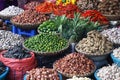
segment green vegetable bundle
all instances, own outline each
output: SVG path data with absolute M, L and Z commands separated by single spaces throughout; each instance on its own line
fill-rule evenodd
M 51 52 L 52 53 L 57 52 L 63 50 L 69 46 L 67 45 L 69 45 L 67 40 L 60 37 L 56 35 L 50 34 L 39 34 L 39 35 L 32 37 L 28 39 L 24 42 L 24 46 L 29 49 L 33 51 L 44 53 Z

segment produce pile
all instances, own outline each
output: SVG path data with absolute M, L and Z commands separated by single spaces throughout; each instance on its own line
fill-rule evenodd
M 79 0 L 77 1 L 77 5 L 82 11 L 85 10 L 89 10 L 96 9 L 98 2 L 98 0 Z
M 23 37 L 20 36 L 20 35 L 12 33 L 11 31 L 0 30 L 0 49 L 5 50 L 3 49 L 8 49 L 15 46 L 16 45 L 21 45 L 24 41 Z
M 116 64 L 112 64 L 114 65 L 111 65 L 103 67 L 100 69 L 99 70 L 97 74 L 98 77 L 102 80 L 120 80 L 120 75 L 119 77 L 120 73 L 120 66 L 119 68 Z
M 116 58 L 120 59 L 120 47 L 118 49 L 117 47 L 114 51 L 113 49 L 113 56 Z
M 41 14 L 37 12 L 34 10 L 26 10 L 26 11 L 19 15 L 12 18 L 12 21 L 17 23 L 24 24 L 39 24 L 49 19 L 49 16 L 47 15 Z
M 13 6 L 10 6 L 1 11 L 0 10 L 0 15 L 7 16 L 15 16 L 20 14 L 25 11 L 23 9 L 12 5 Z
M 40 4 L 40 5 L 36 7 L 36 11 L 42 13 L 53 13 L 53 14 L 58 16 L 65 15 L 69 18 L 73 18 L 74 16 L 75 11 L 76 12 L 80 12 L 79 8 L 75 5 L 73 4 L 68 4 L 65 6 L 61 4 L 60 5 L 56 5 L 52 3 L 48 2 L 44 2 L 46 3 Z M 48 6 L 49 6 L 49 7 L 48 8 Z
M 1 61 L 0 64 L 0 75 L 6 71 L 6 67 Z
M 92 60 L 89 59 L 83 55 L 79 53 L 73 53 L 69 54 L 63 58 L 62 58 L 58 60 L 53 64 L 53 68 L 59 72 L 64 75 L 71 75 L 68 77 L 77 76 L 86 76 L 92 73 L 93 71 L 94 73 L 95 67 L 95 66 Z
M 101 1 L 98 5 L 98 12 L 99 10 L 102 14 L 107 15 L 119 15 L 120 13 L 120 7 L 119 3 L 120 1 L 118 0 L 105 0 Z
M 64 48 L 68 47 L 68 43 L 67 40 L 64 39 L 59 37 L 59 36 L 51 34 L 39 34 L 39 35 L 32 37 L 28 39 L 24 42 L 24 46 L 29 49 L 35 51 L 43 53 L 42 52 L 44 53 L 45 52 L 54 52 L 52 53 L 63 50 Z
M 76 50 L 79 52 L 90 55 L 100 55 L 107 54 L 111 52 L 113 48 L 113 44 L 109 41 L 108 41 L 106 37 L 102 36 L 99 32 L 94 30 L 95 31 L 91 31 L 87 33 L 87 38 L 84 38 L 80 41 L 79 42 L 76 46 Z
M 71 78 L 66 80 L 92 80 L 90 78 L 84 77 L 78 77 L 74 76 Z
M 57 26 L 56 21 L 56 19 L 52 20 L 49 20 L 42 23 L 38 28 L 39 32 L 47 33 L 51 33 L 55 34 L 58 33 L 58 27 L 60 26 Z
M 29 51 L 23 49 L 23 48 L 20 44 L 18 47 L 18 45 L 14 47 L 7 50 L 3 55 L 3 57 L 16 59 L 20 59 L 27 58 L 31 57 L 31 53 L 30 55 Z
M 113 43 L 118 44 L 120 44 L 120 28 L 111 28 L 113 29 L 108 29 L 101 32 L 102 35 L 106 37 L 107 37 L 107 39 Z
M 27 76 L 26 80 L 60 80 L 58 74 L 55 70 L 47 68 L 35 68 L 37 69 L 33 69 L 29 71 L 27 71 Z
M 37 6 L 41 3 L 37 1 L 32 1 L 24 5 L 24 8 L 28 10 L 31 9 L 35 9 L 36 7 Z
M 83 12 L 81 16 L 85 18 L 89 17 L 91 21 L 95 22 L 99 22 L 101 25 L 105 25 L 109 23 L 106 17 L 101 14 L 101 13 L 96 10 L 87 10 Z

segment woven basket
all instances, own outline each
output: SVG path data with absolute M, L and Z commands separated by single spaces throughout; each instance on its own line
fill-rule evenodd
M 100 61 L 105 60 L 108 56 L 113 50 L 110 51 L 110 52 L 103 54 L 98 54 L 94 53 L 92 54 L 84 52 L 79 50 L 75 47 L 75 50 L 80 53 L 85 55 L 91 59 L 95 61 Z
M 64 73 L 58 70 L 57 71 L 63 75 L 65 77 L 70 78 L 74 76 L 81 77 L 87 77 L 92 75 L 92 73 L 93 75 L 96 69 L 96 65 L 93 71 L 92 69 L 91 72 L 83 74 L 77 74 L 79 75 L 72 74 Z M 53 64 L 53 69 L 57 69 L 56 68 L 54 65 L 56 62 Z
M 13 24 L 17 27 L 23 29 L 28 29 L 26 30 L 35 29 L 41 24 L 41 22 L 39 23 L 33 23 L 35 24 L 31 23 L 20 23 L 14 22 L 12 19 L 10 20 L 12 24 Z
M 113 21 L 120 20 L 120 15 L 108 15 L 102 14 L 106 17 L 107 17 L 108 20 Z
M 38 55 L 45 56 L 52 56 L 60 54 L 62 54 L 62 52 L 63 52 L 69 48 L 69 42 L 68 45 L 66 47 L 58 51 L 54 52 L 40 52 L 32 50 L 26 47 L 25 46 L 23 42 L 23 46 L 26 50 L 31 51 Z

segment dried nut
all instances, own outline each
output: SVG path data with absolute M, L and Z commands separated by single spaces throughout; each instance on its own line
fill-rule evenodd
M 107 37 L 108 40 L 116 44 L 120 44 L 120 28 L 111 28 L 113 29 L 108 29 L 101 32 L 102 35 L 106 37 Z
M 52 69 L 46 68 L 35 68 L 37 69 L 33 69 L 27 72 L 27 79 L 25 80 L 60 80 L 57 72 Z
M 79 53 L 80 52 L 87 54 L 96 55 L 100 55 L 108 53 L 113 49 L 113 44 L 109 41 L 108 41 L 106 37 L 103 36 L 98 32 L 94 30 L 95 31 L 91 31 L 87 33 L 87 38 L 82 39 L 84 40 L 78 41 L 80 42 L 76 45 L 76 49 Z
M 22 23 L 29 24 L 34 24 L 43 23 L 41 22 L 45 21 L 49 19 L 49 16 L 47 15 L 41 14 L 37 12 L 34 10 L 27 10 L 25 11 L 21 14 L 12 18 L 12 21 L 17 23 L 24 24 Z
M 91 72 L 95 70 L 95 66 L 92 60 L 89 59 L 82 54 L 78 53 L 72 53 L 59 60 L 54 63 L 54 69 L 64 74 L 75 75 L 80 75 L 78 76 L 82 75 L 80 76 L 86 76 L 86 75 L 91 73 Z
M 113 51 L 114 58 L 115 57 L 119 59 L 120 59 L 120 46 L 119 48 L 117 48 L 114 50 Z
M 15 16 L 20 14 L 25 11 L 21 8 L 13 6 L 10 6 L 4 9 L 5 10 L 0 11 L 0 15 L 7 16 Z
M 16 45 L 21 45 L 24 41 L 23 37 L 20 36 L 20 35 L 12 33 L 11 31 L 0 30 L 0 49 L 8 49 L 14 47 Z
M 119 15 L 120 13 L 120 7 L 119 0 L 104 0 L 98 4 L 98 11 L 99 11 L 104 14 L 109 15 Z
M 98 77 L 102 80 L 120 80 L 120 67 L 119 67 L 115 64 L 114 63 L 111 67 L 110 65 L 108 66 L 103 67 L 100 69 L 99 70 L 97 74 Z
M 26 4 L 25 4 L 24 8 L 27 9 L 36 9 L 34 8 L 40 4 L 40 2 L 36 1 L 32 1 L 30 2 Z

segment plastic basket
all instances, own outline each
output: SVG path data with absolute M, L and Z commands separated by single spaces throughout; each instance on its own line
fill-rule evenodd
M 115 57 L 114 56 L 112 52 L 111 55 L 110 55 L 114 63 L 118 65 L 116 66 L 119 66 L 120 68 L 120 59 L 119 59 Z
M 5 80 L 6 77 L 9 71 L 9 68 L 7 66 L 5 72 L 0 75 L 0 80 Z
M 94 75 L 96 80 L 103 80 L 101 79 L 97 76 L 97 74 L 99 70 L 99 69 L 95 71 Z

